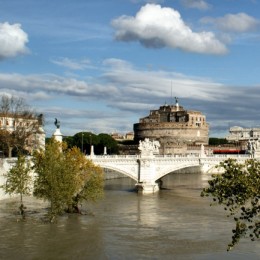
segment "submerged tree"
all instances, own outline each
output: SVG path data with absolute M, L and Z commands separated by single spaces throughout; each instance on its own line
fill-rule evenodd
M 32 181 L 31 168 L 30 161 L 26 159 L 24 155 L 19 155 L 17 160 L 15 164 L 7 173 L 5 177 L 6 177 L 6 183 L 0 187 L 3 188 L 5 192 L 11 195 L 14 194 L 18 194 L 20 197 L 20 204 L 19 209 L 21 214 L 24 219 L 25 217 L 25 213 L 24 211 L 25 207 L 23 201 L 23 195 L 29 195 L 31 191 L 32 185 Z
M 94 201 L 99 198 L 103 196 L 103 172 L 101 168 L 95 165 L 82 154 L 79 148 L 73 147 L 72 149 L 68 149 L 65 153 L 65 157 L 66 169 L 72 173 L 74 181 L 73 186 L 74 192 L 72 195 L 71 200 L 68 204 L 68 212 L 75 212 L 80 213 L 79 207 L 79 203 L 83 202 L 84 200 L 89 201 Z
M 52 222 L 58 214 L 62 214 L 64 210 L 75 211 L 73 210 L 79 211 L 78 204 L 83 200 L 93 199 L 101 196 L 103 189 L 103 181 L 102 170 L 98 167 L 92 164 L 92 162 L 86 159 L 79 149 L 74 147 L 70 149 L 67 148 L 65 144 L 61 144 L 52 139 L 46 146 L 45 151 L 35 152 L 33 161 L 34 163 L 35 171 L 37 175 L 34 186 L 34 195 L 39 198 L 42 198 L 50 202 L 50 208 L 49 215 Z
M 238 243 L 241 238 L 246 237 L 250 238 L 252 241 L 259 240 L 260 224 L 260 162 L 252 159 L 245 162 L 245 164 L 241 164 L 233 159 L 229 159 L 219 164 L 224 170 L 224 174 L 212 175 L 213 179 L 209 181 L 209 188 L 204 188 L 201 194 L 203 196 L 212 196 L 214 202 L 223 205 L 225 210 L 229 211 L 228 216 L 234 216 L 235 228 L 232 230 L 233 234 L 231 243 L 227 246 L 229 251 Z

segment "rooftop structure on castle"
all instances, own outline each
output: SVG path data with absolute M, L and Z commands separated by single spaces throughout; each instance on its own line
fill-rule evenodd
M 162 153 L 173 153 L 173 148 L 177 146 L 181 147 L 192 144 L 197 145 L 201 144 L 206 145 L 208 144 L 208 133 L 209 129 L 208 124 L 206 121 L 206 117 L 201 112 L 192 110 L 185 110 L 178 102 L 178 98 L 175 98 L 176 102 L 175 105 L 169 105 L 165 104 L 156 110 L 151 110 L 149 115 L 143 118 L 139 118 L 139 123 L 134 124 L 134 132 L 135 140 L 143 140 L 146 138 L 153 140 L 158 140 L 163 148 L 164 152 Z

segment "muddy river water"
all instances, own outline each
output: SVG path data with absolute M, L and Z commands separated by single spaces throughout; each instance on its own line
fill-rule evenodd
M 31 198 L 26 198 L 27 214 L 27 221 L 21 221 L 16 211 L 17 205 L 17 199 L 9 199 L 0 201 L 0 259 L 119 259 L 217 259 L 234 259 L 238 260 L 251 259 L 260 259 L 260 243 L 244 240 L 231 252 L 226 252 L 227 245 L 231 238 L 231 230 L 234 224 L 232 219 L 227 218 L 223 209 L 219 206 L 209 207 L 210 202 L 209 198 L 200 198 L 200 192 L 206 182 L 199 173 L 186 174 L 181 173 L 169 175 L 163 179 L 163 190 L 154 195 L 139 195 L 132 190 L 134 182 L 127 178 L 117 179 L 106 181 L 105 194 L 104 199 L 94 204 L 83 204 L 83 209 L 87 211 L 88 215 L 65 215 L 59 218 L 57 223 L 53 224 L 42 223 L 41 218 L 46 213 L 46 204 Z

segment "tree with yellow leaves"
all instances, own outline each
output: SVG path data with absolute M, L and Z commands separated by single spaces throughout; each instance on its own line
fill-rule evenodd
M 62 144 L 52 139 L 46 146 L 45 151 L 36 151 L 33 157 L 34 169 L 37 175 L 34 184 L 34 194 L 36 197 L 44 199 L 50 202 L 50 208 L 49 212 L 50 220 L 53 221 L 57 215 L 62 213 L 66 210 L 73 212 L 79 212 L 78 204 L 84 200 L 94 200 L 100 198 L 103 193 L 103 176 L 102 169 L 96 166 L 84 156 L 78 148 L 74 147 L 70 149 L 67 148 L 66 144 Z

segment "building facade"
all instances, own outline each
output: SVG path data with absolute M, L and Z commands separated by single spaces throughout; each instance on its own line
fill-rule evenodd
M 208 145 L 209 136 L 209 127 L 206 121 L 206 116 L 201 113 L 202 112 L 191 110 L 186 110 L 178 104 L 178 100 L 176 97 L 176 101 L 175 105 L 166 105 L 161 106 L 156 110 L 151 110 L 149 115 L 143 118 L 140 118 L 139 123 L 134 124 L 134 136 L 135 140 L 143 140 L 146 138 L 153 140 L 157 140 L 161 143 L 160 152 L 162 154 L 181 154 L 185 153 L 188 145 Z
M 226 138 L 228 142 L 238 144 L 244 149 L 246 149 L 249 141 L 258 140 L 260 137 L 260 128 L 252 127 L 254 128 L 245 128 L 238 126 L 234 126 L 229 128 L 229 134 Z
M 37 117 L 30 116 L 26 116 L 18 115 L 14 116 L 10 114 L 0 114 L 0 130 L 2 130 L 6 131 L 11 134 L 12 133 L 16 132 L 16 135 L 24 136 L 26 137 L 24 141 L 24 150 L 26 150 L 30 153 L 37 149 L 45 149 L 45 137 L 46 135 L 44 129 L 43 130 L 42 118 L 41 116 Z
M 250 139 L 256 139 L 260 137 L 260 128 L 245 128 L 238 126 L 234 126 L 229 129 L 229 135 L 225 138 L 230 142 L 236 142 L 243 141 L 247 141 Z

